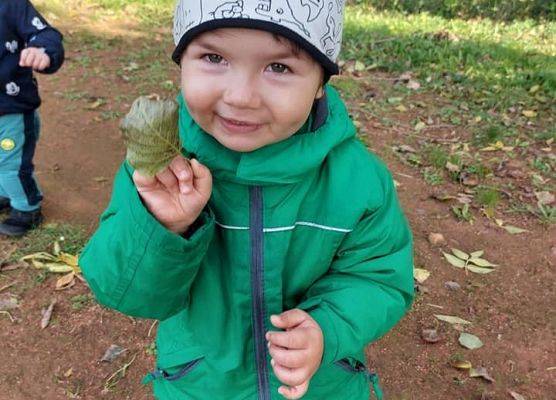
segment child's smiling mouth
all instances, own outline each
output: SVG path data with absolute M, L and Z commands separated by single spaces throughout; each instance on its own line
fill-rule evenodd
M 250 133 L 255 131 L 259 129 L 262 125 L 262 124 L 238 120 L 236 119 L 226 118 L 217 114 L 216 115 L 219 122 L 225 129 L 231 133 Z

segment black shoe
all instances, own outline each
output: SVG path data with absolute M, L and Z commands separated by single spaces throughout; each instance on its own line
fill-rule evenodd
M 43 220 L 43 217 L 40 209 L 33 211 L 26 212 L 13 209 L 11 209 L 9 217 L 0 224 L 0 235 L 16 237 L 25 235 L 30 230 L 38 227 Z
M 0 212 L 1 212 L 10 208 L 10 199 L 5 197 L 0 197 Z

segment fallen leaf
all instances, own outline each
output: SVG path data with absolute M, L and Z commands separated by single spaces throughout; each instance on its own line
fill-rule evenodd
M 460 171 L 460 167 L 458 165 L 454 164 L 449 161 L 447 161 L 445 165 L 445 167 L 448 171 L 453 172 L 458 172 Z
M 44 329 L 49 325 L 53 310 L 56 303 L 56 299 L 52 300 L 48 308 L 42 310 L 42 316 L 40 324 L 41 329 Z
M 474 273 L 482 274 L 486 274 L 490 273 L 494 271 L 495 270 L 491 268 L 487 268 L 479 267 L 471 265 L 467 265 L 466 268 L 468 270 Z
M 430 275 L 430 271 L 420 268 L 414 268 L 414 279 L 421 284 L 422 284 L 428 279 Z
M 463 260 L 466 260 L 470 258 L 470 256 L 466 253 L 458 249 L 454 248 L 452 248 L 452 253 L 457 257 Z
M 439 233 L 430 233 L 428 237 L 429 242 L 433 245 L 439 245 L 447 243 L 443 235 Z
M 484 367 L 477 367 L 479 368 L 474 368 L 470 369 L 469 374 L 469 376 L 473 378 L 477 378 L 479 377 L 484 379 L 489 382 L 495 382 L 495 381 L 489 374 L 486 368 Z
M 436 330 L 437 329 L 423 329 L 421 333 L 421 336 L 424 341 L 428 343 L 437 343 L 441 339 Z
M 103 362 L 107 362 L 109 363 L 113 361 L 127 350 L 127 349 L 124 348 L 120 346 L 113 344 L 105 351 L 105 353 L 100 361 Z
M 511 234 L 519 234 L 527 232 L 529 232 L 528 230 L 517 227 L 510 225 L 506 225 L 502 226 L 505 230 Z
M 63 276 L 57 280 L 55 288 L 57 290 L 62 290 L 67 289 L 71 287 L 75 284 L 75 274 L 73 271 Z
M 542 191 L 540 192 L 535 192 L 535 195 L 539 203 L 543 205 L 550 205 L 550 204 L 554 203 L 555 199 L 554 195 L 547 191 Z
M 409 80 L 409 81 L 406 86 L 409 89 L 414 90 L 418 90 L 421 86 L 421 84 L 417 81 L 413 80 Z
M 18 299 L 10 295 L 5 295 L 7 296 L 1 296 L 0 299 L 0 311 L 6 311 L 14 309 L 18 307 L 19 307 L 19 303 Z
M 524 396 L 514 391 L 510 390 L 508 390 L 508 394 L 515 400 L 526 400 Z
M 483 347 L 483 343 L 477 336 L 464 332 L 463 331 L 460 335 L 458 340 L 460 344 L 464 347 L 468 349 L 473 350 Z
M 73 370 L 74 369 L 70 368 L 64 373 L 64 377 L 67 378 L 68 378 L 73 374 Z
M 444 283 L 445 287 L 451 290 L 458 290 L 461 288 L 460 284 L 454 281 L 448 281 Z
M 459 268 L 463 268 L 466 266 L 466 262 L 454 256 L 454 255 L 443 252 L 443 254 L 447 261 L 452 265 Z
M 470 370 L 472 367 L 472 363 L 466 360 L 455 360 L 450 364 L 453 368 L 465 370 Z
M 449 323 L 453 325 L 468 325 L 472 323 L 468 321 L 456 316 L 444 315 L 435 314 L 434 316 L 438 319 L 445 322 Z
M 490 263 L 489 261 L 478 257 L 473 257 L 469 259 L 469 262 L 475 264 L 476 266 L 483 267 L 497 267 L 498 265 Z
M 414 127 L 415 131 L 419 132 L 419 131 L 423 130 L 426 126 L 426 124 L 424 122 L 420 121 L 416 123 Z
M 533 118 L 537 116 L 537 112 L 533 110 L 523 110 L 522 113 L 525 117 L 529 118 Z
M 481 251 L 477 251 L 470 253 L 470 257 L 473 258 L 471 259 L 480 257 L 484 254 L 484 250 L 479 250 Z

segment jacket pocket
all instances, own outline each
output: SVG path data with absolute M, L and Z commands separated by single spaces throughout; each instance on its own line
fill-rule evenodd
M 351 358 L 350 359 L 346 358 L 333 363 L 337 366 L 345 370 L 346 371 L 353 373 L 369 373 L 369 372 L 366 366 L 361 361 Z
M 178 381 L 185 377 L 195 369 L 204 360 L 204 356 L 200 357 L 192 360 L 179 365 L 162 367 L 158 367 L 153 371 L 148 374 L 143 380 L 143 384 L 146 384 L 158 379 L 163 380 L 170 382 Z

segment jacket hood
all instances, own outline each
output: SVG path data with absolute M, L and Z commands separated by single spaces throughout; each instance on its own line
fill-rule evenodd
M 307 128 L 311 125 L 307 122 L 300 131 L 285 140 L 265 146 L 251 152 L 242 153 L 231 150 L 222 145 L 210 135 L 205 132 L 192 118 L 181 93 L 178 97 L 180 112 L 179 128 L 181 141 L 188 155 L 195 157 L 210 169 L 212 174 L 218 179 L 229 180 L 244 184 L 257 185 L 289 184 L 300 181 L 309 173 L 319 167 L 330 152 L 339 145 L 355 136 L 356 130 L 337 91 L 327 84 L 326 93 L 328 101 L 328 116 L 326 122 L 319 128 L 313 131 Z

